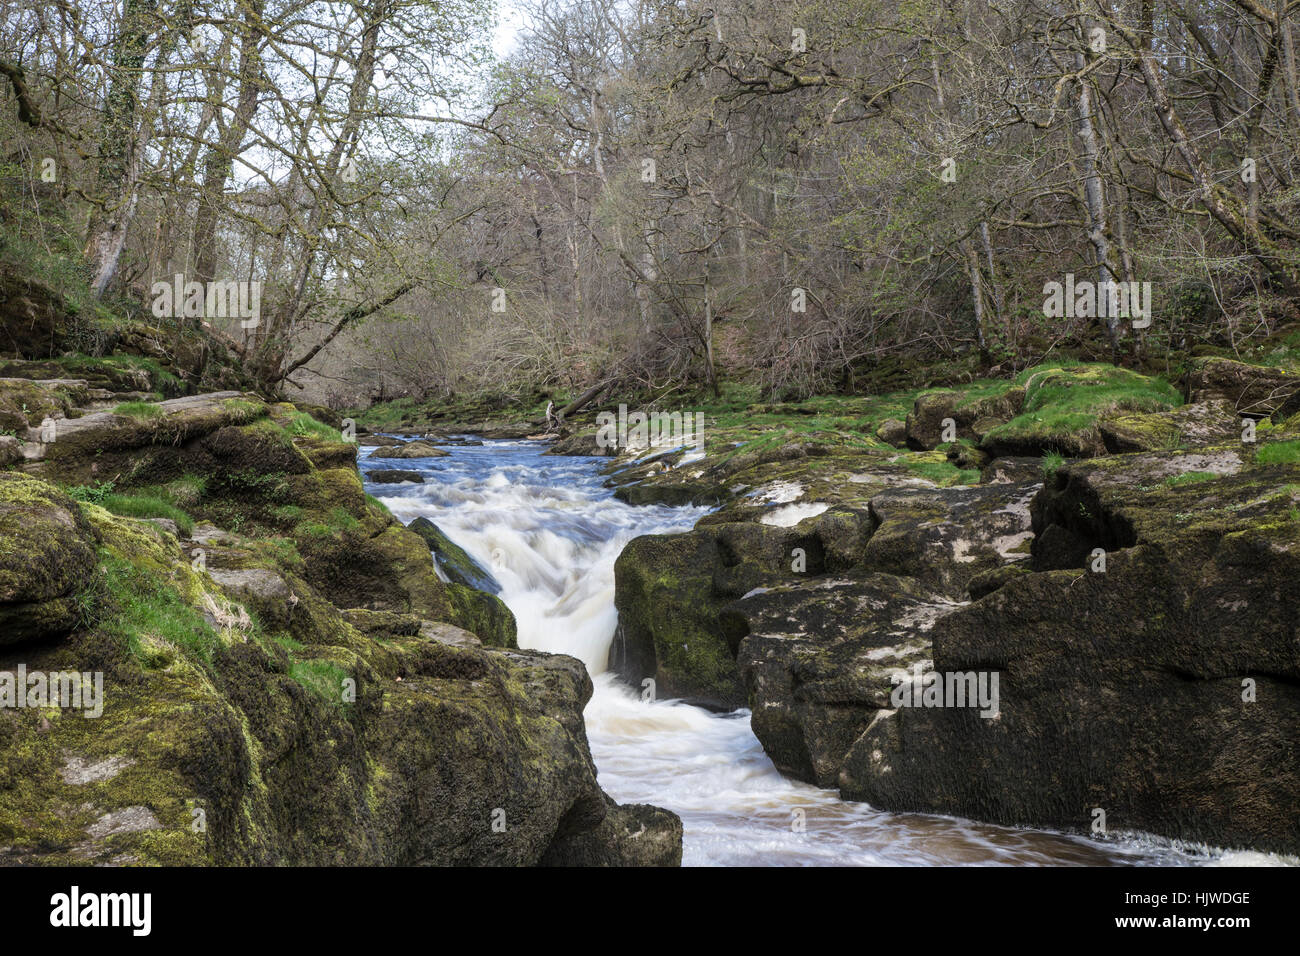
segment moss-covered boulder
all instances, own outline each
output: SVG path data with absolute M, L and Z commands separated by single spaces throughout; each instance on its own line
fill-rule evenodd
M 403 577 L 418 573 L 440 589 L 425 543 L 343 486 L 338 523 L 358 535 L 347 547 L 389 537 L 369 558 L 399 580 L 388 592 L 405 595 L 402 611 L 343 609 L 361 590 L 318 590 L 308 578 L 320 569 L 287 538 L 271 539 L 203 525 L 194 531 L 198 555 L 149 524 L 72 502 L 34 478 L 5 474 L 2 487 L 27 526 L 65 525 L 63 559 L 87 550 L 95 595 L 61 643 L 29 644 L 23 657 L 29 672 L 102 674 L 99 714 L 52 707 L 0 710 L 0 860 L 16 864 L 323 865 L 520 865 L 554 861 L 619 865 L 672 863 L 680 858 L 680 821 L 665 811 L 619 808 L 600 791 L 581 719 L 592 685 L 580 662 L 563 656 L 486 648 L 465 630 L 409 611 L 422 603 Z M 21 541 L 22 528 L 0 524 L 6 542 Z
M 89 611 L 93 596 L 97 535 L 74 501 L 56 487 L 25 475 L 0 472 L 0 645 L 59 638 L 70 632 Z
M 0 353 L 27 359 L 38 359 L 60 354 L 67 346 L 69 330 L 75 315 L 61 294 L 40 280 L 3 268 L 0 272 Z
M 735 659 L 741 632 L 727 629 L 717 616 L 724 606 L 765 583 L 793 574 L 794 548 L 802 544 L 818 571 L 821 565 L 821 548 L 791 529 L 773 528 L 751 522 L 705 527 L 686 534 L 641 536 L 628 543 L 615 564 L 616 598 L 619 622 L 609 665 L 626 680 L 638 687 L 645 678 L 654 678 L 659 698 L 681 697 L 724 708 L 743 707 L 747 699 Z
M 617 805 L 609 798 L 605 818 L 595 830 L 579 833 L 556 840 L 541 860 L 542 866 L 575 867 L 611 867 L 634 866 L 672 867 L 681 865 L 683 824 L 676 815 L 661 808 L 645 804 Z
M 493 576 L 453 541 L 435 524 L 427 518 L 421 517 L 411 522 L 407 527 L 422 538 L 436 557 L 439 569 L 452 582 L 494 594 L 500 594 L 501 585 Z
M 12 431 L 17 435 L 26 435 L 28 428 L 38 427 L 47 419 L 67 418 L 76 405 L 88 401 L 90 391 L 84 381 L 69 379 L 38 381 L 16 378 L 0 378 L 0 430 Z
M 1300 374 L 1279 368 L 1257 366 L 1222 357 L 1197 359 L 1187 374 L 1185 391 L 1189 402 L 1200 402 L 1216 400 L 1228 403 L 1237 415 L 1264 417 L 1272 414 L 1300 392 Z
M 410 459 L 423 458 L 446 457 L 449 453 L 426 442 L 417 440 L 397 445 L 377 448 L 370 457 L 375 458 Z
M 456 583 L 448 583 L 447 594 L 450 605 L 450 620 L 460 627 L 475 634 L 487 645 L 508 648 L 517 648 L 517 622 L 512 611 L 497 595 Z
M 156 403 L 127 403 L 112 410 L 56 421 L 50 433 L 39 427 L 29 429 L 25 438 L 36 447 L 28 470 L 37 475 L 71 485 L 136 476 L 151 468 L 154 456 L 174 455 L 177 448 L 226 427 L 242 425 L 267 414 L 267 406 L 255 397 L 232 391 L 184 397 Z
M 1097 364 L 1037 370 L 1025 379 L 1023 403 L 1015 417 L 986 431 L 980 438 L 980 447 L 994 458 L 1038 456 L 1053 452 L 1069 457 L 1088 457 L 1107 454 L 1107 449 L 1099 424 L 1102 419 L 1123 412 L 1146 413 L 1165 411 L 1183 403 L 1178 390 L 1165 381 L 1113 366 Z
M 549 455 L 564 456 L 612 457 L 618 454 L 618 449 L 609 444 L 603 446 L 597 441 L 599 433 L 596 428 L 580 430 L 554 441 L 543 454 Z
M 941 443 L 961 439 L 979 439 L 983 433 L 976 433 L 976 424 L 986 431 L 996 423 L 1006 422 L 1020 411 L 1026 394 L 1024 389 L 1007 387 L 988 395 L 970 394 L 956 390 L 942 390 L 923 393 L 917 397 L 905 423 L 906 445 L 915 450 L 931 450 Z M 945 421 L 952 421 L 951 435 L 945 425 Z
M 1213 399 L 1182 406 L 1166 412 L 1148 413 L 1119 413 L 1101 420 L 1098 427 L 1107 450 L 1115 454 L 1220 444 L 1240 435 L 1242 431 L 1242 418 L 1229 403 L 1220 399 Z

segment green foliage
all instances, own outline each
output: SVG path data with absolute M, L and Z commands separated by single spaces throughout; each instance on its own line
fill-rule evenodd
M 1065 457 L 1055 451 L 1044 454 L 1042 461 L 1042 469 L 1045 478 L 1049 479 L 1053 477 L 1059 469 L 1065 462 Z
M 146 646 L 145 637 L 150 645 L 169 645 L 197 662 L 208 662 L 221 643 L 221 638 L 202 613 L 185 602 L 175 588 L 150 570 L 138 567 L 104 548 L 100 553 L 103 571 L 101 586 L 110 612 L 103 619 L 102 627 L 126 641 L 132 652 L 147 667 L 163 663 L 155 651 Z
M 1287 441 L 1265 444 L 1259 447 L 1256 453 L 1256 461 L 1260 464 L 1293 464 L 1300 463 L 1300 440 Z
M 260 419 L 259 424 L 267 422 L 279 430 L 279 426 L 265 418 L 268 408 L 263 404 L 238 398 L 223 400 L 222 405 L 234 418 L 237 424 L 246 424 Z
M 180 531 L 187 535 L 192 533 L 194 525 L 193 518 L 184 511 L 160 495 L 141 491 L 127 494 L 107 494 L 98 503 L 112 513 L 123 517 L 144 518 L 165 518 L 175 522 Z
M 309 414 L 302 412 L 295 412 L 290 417 L 287 427 L 288 432 L 295 437 L 313 437 L 328 441 L 339 442 L 341 438 L 339 430 L 331 427 L 319 421 Z
M 345 682 L 351 675 L 340 666 L 328 660 L 295 658 L 291 661 L 289 673 L 290 677 L 324 701 L 338 707 L 345 709 L 350 705 L 344 699 Z
M 81 485 L 66 488 L 68 495 L 77 501 L 101 505 L 106 497 L 113 492 L 114 481 L 102 481 L 92 486 Z
M 1108 365 L 1076 363 L 1037 368 L 1021 373 L 1015 380 L 1027 390 L 1020 415 L 989 432 L 994 437 L 1067 436 L 1092 428 L 1103 415 L 1117 411 L 1154 412 L 1171 409 L 1182 404 L 1181 393 L 1167 381 Z

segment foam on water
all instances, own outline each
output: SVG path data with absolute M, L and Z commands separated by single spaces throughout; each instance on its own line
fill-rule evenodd
M 403 522 L 426 516 L 495 575 L 518 622 L 520 646 L 578 656 L 594 676 L 595 693 L 584 714 L 601 786 L 619 802 L 656 803 L 682 816 L 685 865 L 1184 864 L 1266 865 L 1296 861 L 1266 854 L 1222 851 L 1139 834 L 1113 835 L 1103 841 L 1054 832 L 993 826 L 944 816 L 887 813 L 840 800 L 837 794 L 780 775 L 752 733 L 748 711 L 723 716 L 674 701 L 648 702 L 605 670 L 617 622 L 614 606 L 614 563 L 625 544 L 638 535 L 689 530 L 706 508 L 631 507 L 615 500 L 598 475 L 601 459 L 542 456 L 543 446 L 528 442 L 488 442 L 481 446 L 454 446 L 449 457 L 425 460 L 367 460 L 370 449 L 363 450 L 363 471 L 396 467 L 421 470 L 426 484 L 367 485 Z

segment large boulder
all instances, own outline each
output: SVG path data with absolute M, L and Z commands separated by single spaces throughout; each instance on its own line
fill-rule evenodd
M 1214 398 L 1185 405 L 1170 411 L 1150 413 L 1119 413 L 1099 421 L 1098 427 L 1106 449 L 1112 454 L 1201 446 L 1224 443 L 1240 435 L 1242 430 L 1241 417 L 1230 403 L 1222 399 Z
M 1272 414 L 1300 392 L 1300 374 L 1282 369 L 1257 366 L 1222 357 L 1196 360 L 1186 378 L 1186 394 L 1189 402 L 1222 401 L 1228 403 L 1236 414 L 1261 418 Z
M 979 438 L 980 448 L 994 458 L 1040 456 L 1052 452 L 1071 458 L 1105 455 L 1108 449 L 1100 427 L 1101 420 L 1123 413 L 1155 413 L 1182 405 L 1182 398 L 1174 387 L 1162 380 L 1112 366 L 1099 364 L 1039 369 L 1025 379 L 1023 403 L 1014 418 L 984 430 Z
M 29 673 L 88 672 L 103 674 L 102 712 L 85 716 L 48 707 L 0 711 L 0 861 L 17 864 L 268 865 L 659 865 L 680 860 L 680 821 L 665 810 L 615 806 L 599 788 L 582 721 L 592 684 L 581 662 L 564 656 L 483 647 L 475 636 L 424 612 L 423 581 L 445 597 L 425 542 L 362 497 L 355 469 L 348 483 L 311 471 L 286 484 L 303 515 L 301 540 L 334 538 L 357 562 L 312 586 L 324 567 L 319 553 L 300 553 L 291 542 L 201 525 L 193 542 L 206 550 L 202 563 L 146 523 L 115 517 L 93 504 L 81 509 L 41 481 L 18 475 L 0 475 L 0 534 L 25 546 L 22 561 L 39 569 L 1 568 L 0 579 L 17 599 L 4 613 L 29 619 L 45 598 L 76 592 L 81 569 L 102 580 L 103 602 L 79 602 L 71 632 L 60 641 L 30 644 L 24 654 Z M 344 610 L 373 587 L 386 607 Z M 38 539 L 49 530 L 60 546 L 39 550 Z M 211 481 L 218 505 L 226 501 L 225 482 Z
M 21 474 L 0 473 L 0 586 L 0 645 L 59 638 L 70 632 L 88 611 L 94 596 L 97 539 L 93 527 L 85 520 L 77 503 L 53 485 Z
M 76 317 L 61 294 L 42 281 L 3 269 L 0 273 L 0 352 L 26 359 L 39 359 L 57 355 L 66 348 L 69 331 Z
M 557 839 L 542 858 L 540 865 L 566 867 L 611 867 L 634 866 L 674 867 L 681 865 L 683 825 L 677 815 L 658 807 L 644 804 L 619 805 L 607 798 L 607 809 L 604 819 L 597 828 Z
M 961 392 L 944 390 L 923 393 L 916 398 L 913 408 L 907 416 L 904 428 L 907 446 L 915 450 L 931 450 L 944 441 L 945 420 L 952 420 L 954 431 L 953 439 L 980 439 L 986 431 L 1014 417 L 1019 411 L 1025 400 L 1025 390 L 1021 388 L 1008 388 L 996 394 L 973 399 Z M 890 438 L 881 438 L 896 445 L 896 431 Z
M 929 630 L 937 619 L 959 606 L 929 591 L 912 579 L 877 573 L 859 580 L 832 576 L 806 584 L 760 589 L 727 607 L 722 615 L 735 628 L 744 632 L 737 656 L 753 713 L 751 727 L 780 772 L 825 788 L 834 787 L 846 754 L 880 709 L 888 708 L 892 676 L 930 658 Z
M 1219 845 L 1300 852 L 1300 770 L 1293 745 L 1300 728 L 1300 654 L 1295 622 L 1300 619 L 1300 521 L 1296 521 L 1300 465 L 1254 461 L 1257 450 L 1237 445 L 1191 451 L 1153 452 L 1067 464 L 1035 498 L 1033 572 L 1014 575 L 971 604 L 940 619 L 932 630 L 935 673 L 999 675 L 1000 699 L 997 716 L 983 717 L 974 708 L 907 706 L 881 712 L 852 747 L 839 780 L 843 796 L 889 810 L 949 813 L 1001 822 L 1086 830 L 1101 816 L 1109 829 L 1136 829 Z
M 616 597 L 619 622 L 610 657 L 610 667 L 635 686 L 652 677 L 660 698 L 679 697 L 722 708 L 744 707 L 747 697 L 735 659 L 742 632 L 726 627 L 719 619 L 719 611 L 755 588 L 792 575 L 793 550 L 801 546 L 817 571 L 822 567 L 822 550 L 811 537 L 795 530 L 745 522 L 703 527 L 685 534 L 641 536 L 628 543 L 615 563 Z

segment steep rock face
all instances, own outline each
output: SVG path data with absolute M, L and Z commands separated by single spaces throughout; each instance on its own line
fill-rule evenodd
M 141 416 L 108 414 L 61 420 L 59 437 L 39 448 L 27 467 L 81 487 L 79 493 L 132 514 L 164 497 L 199 523 L 119 517 L 94 504 L 79 504 L 43 479 L 12 473 L 0 476 L 0 533 L 23 546 L 23 559 L 0 566 L 0 612 L 22 641 L 0 648 L 0 695 L 20 672 L 102 674 L 102 715 L 37 706 L 0 708 L 0 861 L 15 863 L 272 864 L 672 864 L 680 860 L 680 821 L 666 811 L 614 806 L 597 785 L 581 716 L 592 687 L 581 663 L 569 657 L 491 648 L 451 623 L 469 619 L 488 640 L 514 631 L 508 608 L 488 609 L 437 579 L 428 545 L 363 493 L 353 447 L 295 433 L 292 406 L 269 406 L 243 395 L 200 396 Z M 49 561 L 33 567 L 30 555 L 49 552 Z
M 791 553 L 800 537 L 788 530 L 747 523 L 736 523 L 704 528 L 687 534 L 643 536 L 630 542 L 615 563 L 616 602 L 620 624 L 611 651 L 610 666 L 627 681 L 639 687 L 644 679 L 653 678 L 660 698 L 685 697 L 722 707 L 743 707 L 746 697 L 734 659 L 741 634 L 730 632 L 717 618 L 722 608 L 767 580 L 790 573 Z
M 1017 567 L 1029 557 L 1030 503 L 1038 484 L 943 489 L 902 488 L 881 493 L 870 500 L 871 532 L 847 574 L 815 577 L 747 596 L 726 608 L 722 619 L 744 635 L 736 658 L 748 691 L 756 735 L 781 771 L 824 787 L 835 786 L 847 753 L 881 710 L 890 708 L 891 689 L 916 668 L 931 669 L 931 631 L 938 621 L 965 605 L 971 585 Z
M 879 708 L 888 708 L 892 673 L 929 660 L 930 650 L 927 634 L 934 621 L 957 607 L 908 578 L 876 573 L 859 579 L 827 577 L 813 583 L 762 589 L 726 607 L 724 617 L 746 632 L 736 655 L 753 711 L 752 726 L 764 749 L 782 773 L 826 787 L 834 787 L 845 755 Z
M 869 620 L 837 625 L 838 616 L 865 613 L 850 596 L 875 593 L 883 579 L 904 583 L 913 600 L 948 609 L 966 598 L 967 586 L 977 575 L 1028 558 L 1031 500 L 1038 484 L 935 488 L 924 483 L 900 484 L 887 461 L 876 476 L 868 459 L 857 487 L 867 496 L 862 503 L 830 505 L 789 528 L 734 519 L 762 512 L 755 506 L 735 506 L 700 521 L 694 531 L 678 535 L 641 537 L 628 544 L 615 566 L 619 630 L 611 654 L 611 666 L 632 684 L 654 676 L 660 696 L 681 696 L 719 707 L 751 706 L 759 739 L 784 755 L 776 763 L 802 779 L 832 781 L 849 743 L 838 730 L 836 743 L 776 741 L 800 720 L 831 720 L 802 706 L 804 657 L 841 643 L 844 659 L 908 641 L 897 630 L 859 632 Z M 847 700 L 834 702 L 848 717 L 837 725 L 861 727 L 861 714 L 847 714 L 858 704 Z M 874 684 L 855 699 L 858 703 L 879 699 L 878 687 Z M 889 689 L 889 672 L 880 672 L 884 688 Z M 802 754 L 811 748 L 821 754 L 815 759 Z M 928 640 L 917 636 L 916 645 L 928 647 Z
M 1300 766 L 1293 743 L 1300 728 L 1299 575 L 1300 571 L 1300 467 L 1274 463 L 1259 449 L 1240 445 L 1099 459 L 1063 467 L 1034 501 L 1034 573 L 1015 575 L 985 596 L 935 623 L 934 664 L 936 672 L 999 672 L 1001 712 L 991 720 L 969 708 L 907 707 L 881 712 L 853 747 L 839 779 L 843 796 L 891 809 L 949 812 L 1002 822 L 1086 828 L 1101 808 L 1111 829 L 1139 829 L 1218 844 L 1295 852 L 1300 846 L 1300 823 L 1293 812 L 1300 795 Z

